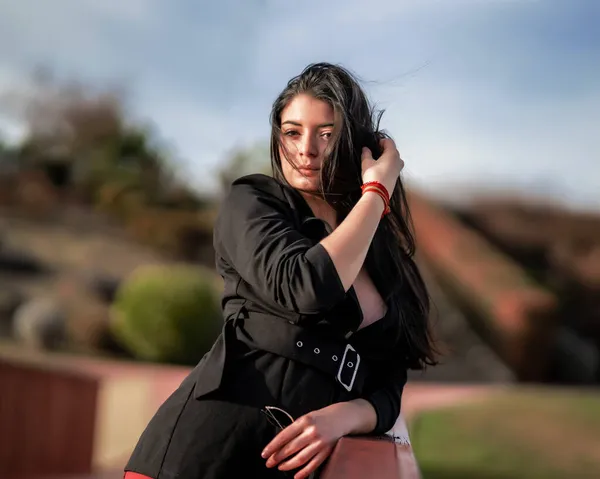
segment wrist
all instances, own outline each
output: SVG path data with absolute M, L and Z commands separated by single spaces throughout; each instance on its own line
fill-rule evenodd
M 397 178 L 395 177 L 391 179 L 389 178 L 376 178 L 366 175 L 362 179 L 363 184 L 374 182 L 380 183 L 385 187 L 391 197 L 394 188 L 395 189 Z
M 384 210 L 381 217 L 382 218 L 390 212 L 390 195 L 385 185 L 378 181 L 372 181 L 368 182 L 364 182 L 361 186 L 362 195 L 369 193 L 373 193 L 377 195 L 382 199 L 384 206 Z
M 385 200 L 378 194 L 375 191 L 369 190 L 362 193 L 362 198 L 371 203 L 378 205 L 378 212 L 382 214 L 385 210 L 386 204 Z
M 344 409 L 343 414 L 347 417 L 346 426 L 346 435 L 354 435 L 367 434 L 374 430 L 376 426 L 377 420 L 376 412 L 372 405 L 367 401 L 363 399 L 356 399 L 341 403 Z

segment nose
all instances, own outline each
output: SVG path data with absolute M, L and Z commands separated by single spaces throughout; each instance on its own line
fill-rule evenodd
M 301 155 L 306 157 L 313 158 L 318 155 L 318 150 L 316 142 L 316 138 L 311 135 L 307 134 L 302 137 L 299 147 L 299 151 Z

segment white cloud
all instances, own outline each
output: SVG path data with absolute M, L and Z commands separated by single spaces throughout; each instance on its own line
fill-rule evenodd
M 107 0 L 100 2 L 93 0 L 66 0 L 70 7 L 83 7 L 88 15 L 100 15 L 115 21 L 138 24 L 151 24 L 159 19 L 160 5 L 156 0 Z M 53 2 L 55 6 L 57 2 Z
M 0 67 L 11 66 L 20 70 L 30 70 L 40 65 L 55 67 L 61 73 L 72 74 L 95 78 L 121 78 L 131 74 L 130 64 L 136 64 L 135 57 L 131 55 L 131 42 L 135 43 L 136 36 L 151 31 L 157 24 L 161 12 L 155 0 L 137 0 L 96 2 L 91 0 L 59 0 L 52 2 L 41 2 L 34 0 L 0 0 Z
M 447 108 L 447 104 L 460 103 L 468 112 L 478 101 L 478 97 L 465 92 L 453 101 L 447 102 L 427 88 L 413 91 L 402 107 L 402 114 L 391 108 L 385 123 L 398 140 L 407 163 L 405 175 L 422 188 L 439 196 L 457 197 L 468 193 L 469 185 L 482 189 L 504 190 L 514 188 L 533 195 L 553 196 L 573 205 L 600 208 L 600 162 L 598 156 L 600 149 L 600 138 L 597 133 L 600 122 L 600 92 L 591 94 L 586 97 L 561 99 L 543 104 L 519 105 L 503 105 L 501 98 L 479 103 L 484 107 L 489 103 L 495 106 L 494 116 L 506 120 L 505 125 L 497 121 L 476 123 L 468 114 L 462 114 L 458 106 Z M 454 191 L 458 187 L 465 191 Z
M 16 143 L 22 139 L 25 132 L 22 124 L 17 121 L 11 113 L 11 106 L 8 98 L 5 97 L 5 93 L 12 89 L 17 85 L 23 85 L 26 79 L 14 69 L 0 67 L 0 140 L 12 143 Z
M 575 201 L 591 201 L 600 189 L 597 126 L 600 122 L 600 65 L 592 61 L 600 52 L 595 31 L 575 27 L 580 20 L 592 18 L 594 12 L 577 12 L 580 3 L 526 1 L 440 0 L 306 1 L 300 6 L 286 2 L 252 2 L 200 5 L 186 0 L 166 4 L 155 0 L 108 1 L 64 0 L 50 3 L 0 0 L 0 84 L 19 79 L 24 69 L 41 60 L 88 77 L 131 80 L 138 113 L 152 118 L 166 138 L 171 139 L 182 156 L 189 159 L 188 174 L 197 184 L 209 186 L 211 174 L 233 147 L 267 137 L 270 104 L 287 80 L 310 62 L 323 60 L 343 63 L 364 78 L 369 95 L 387 110 L 383 123 L 397 140 L 407 161 L 406 176 L 439 192 L 447 185 L 469 182 L 492 185 L 511 183 L 538 189 L 549 184 Z

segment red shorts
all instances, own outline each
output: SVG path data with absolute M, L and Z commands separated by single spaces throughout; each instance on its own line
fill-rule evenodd
M 154 479 L 150 477 L 145 475 L 134 472 L 128 471 L 127 470 L 124 474 L 123 479 Z

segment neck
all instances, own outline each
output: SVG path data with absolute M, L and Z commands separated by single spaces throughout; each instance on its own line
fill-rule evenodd
M 316 218 L 319 218 L 327 222 L 333 230 L 337 227 L 337 223 L 336 212 L 333 207 L 326 202 L 323 198 L 303 192 L 302 195 L 308 204 Z

